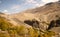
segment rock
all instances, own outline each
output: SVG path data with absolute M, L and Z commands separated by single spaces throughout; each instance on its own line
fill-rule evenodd
M 60 36 L 60 27 L 55 27 L 49 30 L 59 34 Z

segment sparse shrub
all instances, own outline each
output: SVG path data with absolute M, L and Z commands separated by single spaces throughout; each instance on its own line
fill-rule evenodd
M 23 26 L 16 26 L 16 30 L 17 34 L 24 37 L 27 33 L 26 27 L 22 25 Z
M 5 31 L 5 30 L 9 29 L 12 25 L 11 23 L 7 22 L 7 20 L 3 19 L 5 18 L 0 17 L 0 29 Z
M 0 37 L 9 37 L 11 36 L 7 33 L 3 31 L 4 32 L 0 32 Z
M 24 25 L 15 26 L 7 21 L 7 20 L 1 17 L 0 18 L 0 29 L 1 31 L 5 31 L 9 33 L 1 33 L 0 31 L 0 37 L 50 37 L 54 35 L 55 35 L 55 33 L 50 31 L 46 31 L 44 34 L 40 34 L 44 32 L 42 32 L 37 29 L 34 29 L 37 27 L 26 28 L 26 26 Z M 33 21 L 31 22 L 39 24 L 38 21 Z
M 34 37 L 34 29 L 33 28 L 29 28 L 28 32 L 29 30 L 28 34 L 31 36 L 29 37 Z

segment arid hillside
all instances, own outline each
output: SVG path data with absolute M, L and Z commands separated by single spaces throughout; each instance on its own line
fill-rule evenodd
M 60 2 L 53 2 L 55 3 L 52 2 L 50 3 L 49 3 L 41 7 L 35 8 L 36 9 L 31 9 L 24 11 L 20 12 L 22 13 L 13 14 L 12 17 L 15 18 L 19 19 L 21 21 L 34 19 L 41 21 L 39 20 L 45 21 L 49 21 L 50 23 L 51 20 L 55 20 L 57 15 L 58 17 L 60 15 L 59 11 L 60 13 Z
M 0 13 L 0 32 L 1 36 L 0 34 L 1 37 L 5 37 L 5 36 L 8 37 L 60 37 L 60 29 L 59 31 L 60 27 L 60 1 L 56 2 L 53 2 L 46 4 L 43 6 L 32 9 L 28 9 L 28 10 L 20 12 L 21 13 L 11 14 L 9 15 L 4 13 Z M 6 35 L 2 33 L 5 33 L 6 31 Z M 9 36 L 6 36 L 7 35 Z M 3 36 L 3 35 L 4 35 L 4 36 Z
M 32 9 L 29 9 L 25 11 L 19 12 L 21 13 L 12 14 L 11 16 L 13 20 L 18 20 L 22 22 L 29 20 L 31 21 L 34 20 L 39 22 L 39 23 L 38 27 L 39 25 L 43 27 L 40 28 L 44 29 L 48 28 L 48 25 L 45 24 L 49 24 L 51 21 L 55 20 L 55 21 L 60 18 L 60 1 L 57 2 L 54 2 L 48 3 L 43 6 Z

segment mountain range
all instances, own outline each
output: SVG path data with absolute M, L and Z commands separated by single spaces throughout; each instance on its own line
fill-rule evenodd
M 41 29 L 42 31 L 46 31 L 47 29 L 52 31 L 56 33 L 58 33 L 59 35 L 58 35 L 53 36 L 56 37 L 60 36 L 60 35 L 60 34 L 59 33 L 60 33 L 60 30 L 59 31 L 60 27 L 60 1 L 56 2 L 54 2 L 48 3 L 43 6 L 32 9 L 29 9 L 18 13 L 7 15 L 9 14 L 0 13 L 0 16 L 6 19 L 7 21 L 16 26 L 19 25 L 23 25 L 27 27 L 27 28 L 31 27 Z M 55 29 L 56 29 L 56 30 L 55 31 Z

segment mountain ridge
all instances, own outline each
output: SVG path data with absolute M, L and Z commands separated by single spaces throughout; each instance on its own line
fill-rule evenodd
M 15 24 L 19 26 L 19 25 L 23 25 L 26 26 L 28 29 L 29 27 L 37 28 L 37 29 L 42 29 L 44 31 L 48 30 L 52 28 L 52 31 L 54 31 L 55 28 L 57 29 L 56 26 L 60 26 L 60 19 L 59 19 L 60 18 L 60 2 L 52 2 L 52 3 L 49 3 L 41 7 L 35 8 L 34 9 L 29 9 L 29 10 L 24 11 L 20 13 L 12 14 L 11 15 L 8 15 L 6 14 L 4 15 L 4 14 L 1 14 L 0 16 L 4 17 L 4 18 L 8 19 L 9 22 L 13 24 Z M 58 21 L 57 23 L 56 21 Z M 18 25 L 18 24 L 20 24 Z M 52 26 L 50 27 L 50 26 Z M 54 28 L 54 27 L 56 27 Z M 57 32 L 55 31 L 55 32 Z M 10 21 L 9 20 L 10 20 Z M 59 27 L 60 28 L 60 27 Z M 57 31 L 58 31 L 58 30 Z

